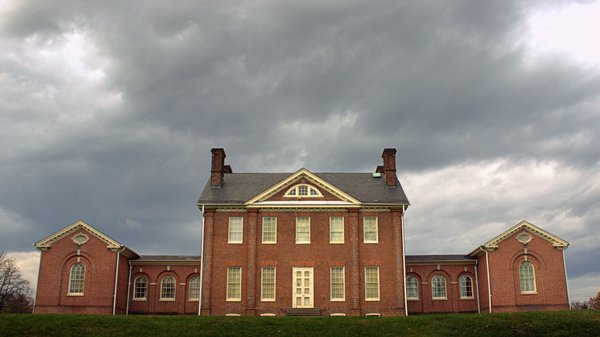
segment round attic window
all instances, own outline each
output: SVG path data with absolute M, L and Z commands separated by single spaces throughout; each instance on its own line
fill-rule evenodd
M 522 233 L 518 235 L 517 238 L 518 241 L 524 244 L 528 243 L 532 240 L 532 236 L 530 234 L 526 233 Z
M 89 240 L 88 236 L 84 234 L 78 234 L 73 237 L 72 236 L 72 240 L 75 244 L 79 245 L 81 245 L 83 244 Z

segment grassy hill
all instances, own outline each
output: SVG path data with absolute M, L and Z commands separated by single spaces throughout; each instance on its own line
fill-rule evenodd
M 282 336 L 479 336 L 600 336 L 600 311 L 590 310 L 577 311 L 481 315 L 473 314 L 396 317 L 210 317 L 184 316 L 119 316 L 81 315 L 18 315 L 6 314 L 0 315 L 0 336 L 126 336 L 130 337 L 143 336 L 259 336 L 263 337 Z

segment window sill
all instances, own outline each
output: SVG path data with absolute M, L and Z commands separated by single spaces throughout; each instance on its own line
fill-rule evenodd
M 444 298 L 432 298 L 433 301 L 444 301 L 449 299 L 446 297 Z
M 66 296 L 73 297 L 81 297 L 85 295 L 82 293 L 67 293 Z
M 531 292 L 521 292 L 521 295 L 537 295 L 537 291 L 533 291 Z
M 344 297 L 343 299 L 341 298 L 337 299 L 330 299 L 330 302 L 344 302 L 346 301 Z
M 162 302 L 175 302 L 175 299 L 173 298 L 160 298 L 159 301 Z
M 243 244 L 243 242 L 229 242 L 229 241 L 226 243 L 231 244 Z
M 377 244 L 380 242 L 376 241 L 364 241 L 364 244 Z
M 200 300 L 196 298 L 194 299 L 188 299 L 188 302 L 197 302 Z
M 380 299 L 378 298 L 368 299 L 368 298 L 364 300 L 367 302 L 373 302 L 380 301 Z
M 262 244 L 269 245 L 274 245 L 278 243 L 276 242 L 262 242 Z
M 311 243 L 309 242 L 296 242 L 296 244 L 304 245 L 308 245 Z
M 342 245 L 346 242 L 330 242 L 330 244 L 341 245 Z
M 460 300 L 473 300 L 476 298 L 472 297 L 460 297 Z
M 138 301 L 140 302 L 147 301 L 147 298 L 132 298 L 132 301 Z
M 241 298 L 236 298 L 234 299 L 226 299 L 226 302 L 241 302 Z
M 407 298 L 407 301 L 420 301 L 420 299 L 418 298 Z
M 261 302 L 274 302 L 277 300 L 275 299 L 261 299 Z

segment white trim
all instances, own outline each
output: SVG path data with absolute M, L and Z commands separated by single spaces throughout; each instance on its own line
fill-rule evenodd
M 382 316 L 381 313 L 366 313 L 365 316 L 370 317 L 380 317 Z
M 489 261 L 488 252 L 489 251 L 485 250 L 486 262 L 487 281 L 488 295 L 488 305 L 489 313 L 492 313 L 492 295 L 490 279 L 489 265 Z
M 402 210 L 401 220 L 402 248 L 402 265 L 403 277 L 404 299 L 404 306 L 405 316 L 408 316 L 408 304 L 406 295 L 406 272 L 405 243 L 405 215 L 406 207 L 407 206 L 403 205 Z
M 342 216 L 330 216 L 329 219 L 329 243 L 332 244 L 344 244 L 345 240 L 345 224 L 344 217 Z M 341 233 L 342 235 L 341 240 L 337 240 L 335 242 L 332 238 L 332 229 L 333 221 L 331 221 L 335 218 L 336 219 L 341 219 Z
M 200 289 L 200 285 L 201 279 L 199 275 L 194 275 L 189 278 L 189 281 L 187 285 L 187 300 L 190 301 L 199 301 L 200 297 L 200 292 L 199 294 Z M 192 284 L 195 279 L 197 279 L 199 283 L 198 286 L 198 297 L 191 297 Z M 185 285 L 185 284 L 186 283 L 182 284 Z
M 344 317 L 347 315 L 344 313 L 330 313 L 330 315 L 328 316 L 333 317 Z
M 537 294 L 537 286 L 536 281 L 535 268 L 533 264 L 528 261 L 524 261 L 520 263 L 519 268 L 519 277 L 520 293 L 523 294 Z M 531 273 L 533 285 L 533 290 L 523 290 L 523 276 L 521 273 L 521 268 L 527 263 L 531 268 Z
M 432 276 L 431 281 L 431 286 L 432 300 L 447 300 L 448 298 L 448 289 L 446 277 L 440 274 L 436 274 Z M 444 281 L 443 284 L 444 296 L 436 296 L 435 293 L 434 289 L 435 285 L 434 279 L 437 279 L 435 278 L 440 278 Z
M 241 314 L 237 313 L 228 313 L 224 315 L 227 317 L 241 317 Z
M 199 293 L 200 297 L 198 302 L 198 316 L 201 316 L 202 302 L 203 278 L 204 252 L 205 230 L 205 224 L 204 205 L 202 205 L 201 207 L 202 219 L 201 230 L 200 255 L 201 253 L 200 260 L 200 286 Z
M 474 299 L 474 286 L 473 279 L 470 275 L 466 274 L 461 274 L 463 275 L 460 275 L 458 283 L 459 293 L 459 298 L 462 299 Z M 462 280 L 464 277 L 466 281 L 466 278 L 470 279 L 471 289 L 471 296 L 465 295 L 464 297 L 463 294 L 461 282 L 461 278 Z
M 498 244 L 522 229 L 526 229 L 530 232 L 529 234 L 533 233 L 548 241 L 552 243 L 555 248 L 564 249 L 568 248 L 569 242 L 554 235 L 532 224 L 525 220 L 524 220 L 511 227 L 507 230 L 485 243 L 483 246 L 488 249 L 492 250 L 498 248 Z
M 227 267 L 226 290 L 226 301 L 229 302 L 240 302 L 242 294 L 241 295 L 242 289 L 242 267 L 234 266 L 229 266 L 231 267 Z M 234 271 L 232 270 L 238 270 L 239 272 L 239 277 L 240 281 L 239 283 L 238 290 L 240 297 L 230 297 L 229 293 L 230 293 L 229 281 L 230 275 L 230 271 Z
M 120 249 L 123 245 L 114 240 L 93 227 L 82 220 L 79 220 L 71 224 L 45 238 L 34 243 L 34 246 L 38 249 L 50 248 L 55 242 L 75 231 L 79 229 L 85 229 L 87 232 L 92 234 L 107 244 L 107 248 L 112 249 Z
M 370 243 L 378 243 L 378 220 L 378 216 L 364 216 L 363 219 L 363 243 L 369 244 Z M 376 219 L 375 220 L 374 226 L 375 224 L 375 239 L 373 240 L 367 240 L 366 235 L 367 234 L 366 229 L 366 221 L 364 221 L 368 218 L 370 219 L 372 218 Z
M 274 313 L 263 313 L 258 316 L 262 317 L 274 317 L 278 316 Z
M 277 228 L 277 217 L 267 216 L 263 217 L 262 216 L 261 235 L 261 243 L 264 244 L 276 244 L 277 242 L 277 233 L 278 235 Z M 270 241 L 265 240 L 265 219 L 274 219 L 274 224 L 273 222 L 274 230 L 274 240 Z
M 284 197 L 289 198 L 322 198 L 323 196 L 319 189 L 311 185 L 303 183 L 299 183 L 299 184 L 294 185 L 287 190 L 284 195 Z M 306 187 L 306 190 L 307 194 L 305 195 L 301 195 L 299 194 L 300 190 L 300 187 Z M 316 192 L 316 194 L 311 194 L 311 190 Z M 294 194 L 291 194 L 292 190 L 294 191 Z
M 365 288 L 364 286 L 365 296 L 365 301 L 380 301 L 380 294 L 381 296 L 380 287 L 380 279 L 379 266 L 365 266 L 364 269 L 364 282 Z M 368 297 L 367 292 L 368 294 L 367 288 L 368 290 L 367 277 L 367 269 L 373 269 L 374 267 L 377 273 L 377 297 Z
M 159 292 L 159 301 L 175 301 L 176 298 L 177 280 L 174 275 L 168 274 L 164 276 L 163 276 L 160 281 Z M 165 280 L 165 279 L 169 278 L 169 277 L 173 279 L 174 282 L 173 287 L 173 297 L 163 297 L 163 284 Z
M 311 242 L 311 218 L 308 216 L 302 216 L 300 217 L 296 217 L 295 237 L 295 243 L 298 244 L 310 244 Z M 306 241 L 299 241 L 298 236 L 298 220 L 299 218 L 306 219 L 308 219 L 308 240 Z
M 405 285 L 406 293 L 406 299 L 409 300 L 419 300 L 420 298 L 420 293 L 419 289 L 420 283 L 417 277 L 416 277 L 412 275 L 408 275 L 407 277 L 406 275 L 405 281 L 406 287 Z M 414 279 L 416 282 L 416 297 L 409 297 L 407 289 L 408 281 L 409 278 Z
M 84 295 L 85 287 L 85 283 L 86 266 L 78 261 L 78 262 L 72 264 L 70 269 L 69 272 L 69 277 L 68 281 L 69 281 L 67 296 L 82 296 Z M 80 265 L 82 268 L 81 291 L 72 291 L 73 275 L 73 268 L 77 266 Z
M 569 306 L 570 311 L 572 308 L 570 296 L 569 285 L 568 279 L 566 262 L 564 250 L 562 251 L 563 255 L 563 262 L 565 275 L 565 279 L 567 292 L 567 295 Z
M 341 302 L 345 301 L 345 292 L 346 288 L 345 275 L 345 268 L 344 266 L 340 267 L 332 266 L 334 267 L 330 267 L 330 301 L 333 302 Z M 334 298 L 333 295 L 333 274 L 332 272 L 334 268 L 338 269 L 341 268 L 342 278 L 342 291 L 343 297 L 338 298 Z
M 236 216 L 230 216 L 228 219 L 228 238 L 227 243 L 230 244 L 241 244 L 243 243 L 244 221 L 244 217 Z M 233 233 L 232 228 L 232 220 L 236 220 L 239 219 L 241 223 L 239 225 L 240 226 L 239 231 L 240 236 L 239 240 L 235 239 L 235 240 L 231 238 Z M 237 226 L 238 224 L 233 224 Z
M 261 267 L 261 302 L 275 302 L 276 300 L 276 284 L 277 286 L 276 280 L 277 270 L 276 272 L 276 267 L 266 266 L 265 267 Z M 273 271 L 273 296 L 272 298 L 268 298 L 264 297 L 264 273 L 265 269 L 272 269 Z

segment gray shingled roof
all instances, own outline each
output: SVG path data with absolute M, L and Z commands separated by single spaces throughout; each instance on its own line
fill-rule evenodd
M 294 173 L 232 173 L 224 175 L 224 185 L 220 188 L 214 188 L 210 186 L 210 181 L 207 182 L 197 204 L 242 204 L 293 174 Z M 363 203 L 370 204 L 399 204 L 410 205 L 400 183 L 394 188 L 386 187 L 383 177 L 374 178 L 371 173 L 314 173 L 315 175 Z
M 466 255 L 456 255 L 448 254 L 446 255 L 406 255 L 405 258 L 407 262 L 424 262 L 447 261 L 461 261 L 463 260 L 468 261 L 472 261 L 476 260 Z

